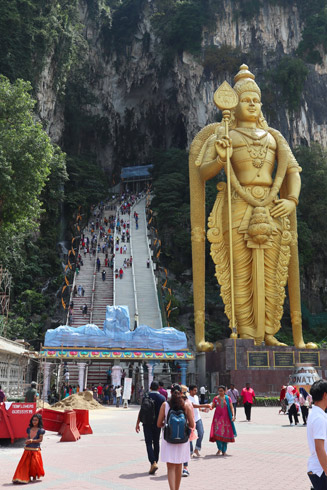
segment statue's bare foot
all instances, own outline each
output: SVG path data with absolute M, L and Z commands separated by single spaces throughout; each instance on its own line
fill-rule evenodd
M 308 342 L 310 343 L 305 344 L 305 348 L 308 349 L 318 349 L 318 345 L 312 342 Z
M 265 344 L 268 346 L 287 346 L 287 344 L 280 342 L 273 336 L 271 335 L 265 335 Z
M 197 344 L 197 351 L 200 352 L 208 352 L 212 351 L 214 347 L 212 343 L 210 342 L 202 341 Z
M 299 349 L 318 349 L 318 348 L 317 344 L 313 343 L 314 342 L 310 342 L 306 344 L 305 344 L 303 340 L 295 344 L 295 347 Z

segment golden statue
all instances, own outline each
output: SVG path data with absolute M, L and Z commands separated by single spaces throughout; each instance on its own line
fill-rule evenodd
M 211 245 L 211 255 L 215 265 L 216 276 L 221 288 L 221 293 L 233 338 L 253 339 L 258 346 L 264 341 L 268 345 L 284 345 L 274 337 L 280 328 L 287 280 L 288 284 L 294 345 L 299 348 L 316 348 L 315 344 L 303 342 L 296 223 L 296 211 L 301 185 L 300 175 L 301 169 L 284 137 L 276 130 L 269 127 L 263 116 L 261 108 L 261 92 L 247 66 L 243 64 L 235 78 L 235 84 L 233 90 L 225 81 L 215 94 L 215 103 L 223 111 L 223 122 L 211 124 L 202 129 L 193 140 L 190 151 L 190 182 L 195 334 L 197 351 L 210 351 L 214 346 L 205 340 L 205 182 L 214 177 L 223 169 L 227 175 L 227 183 L 221 182 L 217 184 L 218 194 L 208 221 L 207 237 Z

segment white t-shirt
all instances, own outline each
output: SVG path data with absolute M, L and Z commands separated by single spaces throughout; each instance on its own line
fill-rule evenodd
M 307 466 L 308 472 L 312 472 L 320 477 L 323 473 L 323 469 L 319 462 L 316 452 L 315 445 L 315 440 L 318 439 L 324 440 L 324 448 L 327 453 L 327 415 L 321 408 L 314 405 L 308 418 L 307 427 L 307 436 L 310 453 L 310 455 Z
M 203 394 L 203 396 L 206 392 L 206 390 L 204 386 L 200 387 L 200 394 Z
M 116 388 L 116 397 L 120 397 L 121 396 L 122 388 Z
M 188 398 L 191 403 L 197 405 L 199 405 L 199 399 L 197 395 L 194 396 L 188 395 Z M 200 411 L 199 408 L 194 408 L 194 416 L 195 422 L 196 422 L 201 419 Z

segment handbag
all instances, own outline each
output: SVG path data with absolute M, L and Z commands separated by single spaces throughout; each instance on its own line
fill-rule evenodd
M 197 428 L 190 429 L 191 433 L 190 431 L 189 441 L 193 441 L 198 439 L 198 433 L 196 429 Z

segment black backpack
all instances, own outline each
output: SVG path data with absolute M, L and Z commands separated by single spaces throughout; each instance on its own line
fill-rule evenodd
M 152 425 L 156 423 L 155 407 L 155 403 L 153 399 L 149 397 L 149 393 L 145 393 L 145 394 L 142 400 L 140 412 L 140 421 L 145 425 Z

